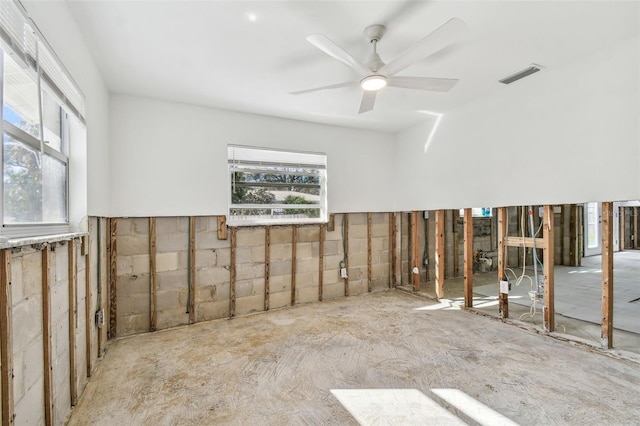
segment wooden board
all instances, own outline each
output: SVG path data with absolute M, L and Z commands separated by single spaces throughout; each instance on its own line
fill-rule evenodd
M 420 272 L 420 247 L 418 233 L 418 211 L 411 211 L 411 220 L 410 224 L 411 228 L 411 239 L 412 243 L 411 258 L 411 274 L 413 287 L 413 291 L 416 292 L 420 291 L 420 273 L 414 273 L 415 267 Z
M 538 238 L 511 236 L 505 236 L 505 245 L 508 247 L 522 247 L 533 248 L 535 243 L 535 249 L 546 249 L 546 241 L 542 238 Z
M 189 278 L 189 323 L 192 324 L 196 322 L 195 302 L 196 290 L 196 239 L 196 234 L 195 217 L 190 215 L 189 220 L 189 272 L 188 270 Z
M 327 231 L 331 232 L 335 231 L 335 214 L 331 214 L 330 213 L 329 218 L 327 225 Z
M 228 229 L 226 223 L 226 216 L 218 216 L 217 219 L 217 238 L 220 240 L 227 240 L 228 236 Z
M 445 267 L 445 250 L 444 243 L 445 221 L 445 210 L 437 210 L 435 213 L 435 263 L 436 261 L 435 270 L 435 290 L 437 298 L 444 298 Z
M 324 252 L 325 232 L 326 228 L 325 224 L 320 224 L 319 233 L 319 270 L 318 293 L 318 300 L 321 301 L 323 300 L 323 283 L 324 261 Z
M 372 292 L 372 213 L 368 212 L 367 215 L 367 276 L 368 292 Z
M 550 332 L 555 330 L 555 313 L 554 290 L 554 261 L 555 257 L 554 248 L 554 212 L 553 205 L 545 205 L 543 217 L 543 236 L 546 246 L 543 252 L 544 278 L 544 305 L 545 307 L 543 315 L 544 317 L 545 329 Z
M 109 276 L 110 282 L 109 301 L 110 299 L 109 308 L 109 338 L 114 339 L 117 333 L 117 218 L 110 218 L 110 225 L 109 233 L 110 239 L 110 248 L 109 252 L 110 256 L 110 274 Z
M 397 252 L 397 229 L 398 231 L 397 222 L 397 214 L 393 212 L 389 214 L 390 240 L 390 274 L 389 287 L 394 289 L 397 285 L 397 275 L 398 271 L 397 260 L 398 257 Z
M 0 384 L 2 399 L 1 405 L 2 409 L 2 425 L 6 426 L 14 424 L 14 407 L 13 374 L 12 314 L 11 259 L 11 249 L 5 249 L 0 251 L 0 357 L 1 373 Z
M 265 276 L 264 299 L 264 310 L 267 311 L 269 310 L 270 296 L 270 230 L 270 226 L 265 226 Z
M 102 267 L 103 263 L 102 250 L 102 221 L 99 216 L 97 219 L 97 262 L 98 266 L 97 277 L 97 284 L 96 282 L 98 297 L 98 302 L 97 311 L 101 311 L 103 306 L 103 298 Z M 98 352 L 97 356 L 101 359 L 103 352 L 103 335 L 105 327 L 103 326 L 97 328 L 97 347 Z
M 348 263 L 349 241 L 349 214 L 345 213 L 343 217 L 343 222 L 344 230 L 343 228 L 344 240 L 344 268 L 348 269 Z M 344 294 L 347 298 L 350 292 L 349 289 L 349 280 L 348 276 L 344 281 Z
M 606 348 L 613 348 L 613 306 L 614 296 L 613 291 L 614 287 L 613 272 L 613 203 L 605 201 L 602 205 L 602 311 L 601 340 L 602 346 Z
M 297 244 L 297 229 L 298 231 L 297 225 L 292 225 L 292 246 L 291 269 L 291 306 L 295 306 L 296 288 L 296 268 L 297 264 L 296 260 Z
M 53 425 L 53 392 L 52 369 L 52 338 L 51 315 L 51 247 L 47 243 L 42 252 L 42 277 L 43 321 L 43 381 L 44 385 L 45 425 Z
M 464 210 L 464 223 L 463 227 L 464 243 L 464 293 L 465 307 L 470 309 L 473 305 L 473 266 L 474 262 L 473 255 L 473 222 L 472 209 L 468 208 Z
M 231 249 L 230 258 L 230 299 L 229 316 L 234 318 L 235 314 L 236 294 L 236 246 L 237 228 L 232 226 L 231 231 L 230 251 Z
M 77 382 L 76 351 L 76 334 L 77 302 L 76 297 L 77 291 L 76 258 L 76 249 L 75 240 L 71 239 L 68 243 L 68 277 L 69 297 L 68 301 L 69 305 L 68 313 L 69 319 L 69 345 L 70 381 L 70 398 L 71 406 L 77 405 L 77 395 L 78 391 Z
M 93 322 L 91 306 L 91 301 L 92 297 L 91 292 L 91 251 L 90 244 L 91 246 L 90 238 L 88 237 L 82 239 L 82 252 L 85 257 L 85 343 L 86 365 L 86 376 L 90 378 L 92 370 L 92 358 L 91 349 Z
M 157 242 L 156 217 L 149 217 L 149 224 L 150 229 L 149 236 L 149 254 L 150 276 L 150 331 L 155 331 L 157 328 Z
M 507 237 L 507 207 L 501 207 L 497 209 L 498 223 L 498 286 L 500 285 L 500 281 L 506 281 L 507 279 L 505 273 L 506 261 L 506 247 L 505 240 Z M 499 300 L 499 313 L 501 318 L 509 318 L 508 294 L 502 294 L 498 288 Z

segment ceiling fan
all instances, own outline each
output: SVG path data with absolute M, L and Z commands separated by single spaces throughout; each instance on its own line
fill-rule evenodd
M 466 32 L 467 26 L 463 21 L 457 18 L 453 18 L 417 42 L 389 63 L 385 64 L 377 53 L 377 44 L 382 38 L 386 30 L 384 25 L 374 25 L 367 27 L 364 31 L 365 36 L 372 46 L 372 50 L 366 62 L 366 66 L 354 58 L 324 35 L 316 34 L 308 36 L 306 40 L 325 53 L 356 71 L 362 78 L 357 80 L 293 92 L 291 94 L 297 95 L 326 90 L 360 85 L 363 90 L 363 94 L 359 113 L 371 111 L 374 106 L 377 92 L 386 86 L 393 87 L 432 91 L 447 92 L 457 84 L 458 79 L 419 77 L 395 76 L 398 72 L 419 61 L 433 54 L 456 41 Z

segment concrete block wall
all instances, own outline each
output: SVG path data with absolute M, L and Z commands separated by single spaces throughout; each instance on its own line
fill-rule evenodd
M 43 278 L 42 268 L 43 250 L 50 250 L 50 334 L 53 419 L 55 425 L 64 424 L 71 407 L 71 332 L 75 337 L 75 387 L 79 397 L 88 382 L 87 356 L 94 362 L 97 358 L 97 328 L 93 321 L 93 311 L 88 324 L 86 320 L 86 259 L 83 253 L 81 238 L 74 241 L 76 289 L 74 303 L 70 303 L 69 294 L 70 288 L 69 241 L 60 241 L 43 244 L 19 246 L 6 249 L 11 257 L 11 302 L 12 328 L 10 336 L 12 342 L 14 421 L 16 425 L 45 424 L 44 347 L 44 338 L 50 338 L 43 333 Z M 87 327 L 92 331 L 92 350 L 87 352 Z M 76 321 L 69 330 L 69 309 L 76 311 Z M 96 294 L 97 276 L 91 282 L 89 298 Z M 95 303 L 89 309 L 94 310 Z
M 189 246 L 189 217 L 170 217 L 156 218 L 157 329 L 161 329 L 189 323 L 188 305 L 189 297 L 189 257 L 193 249 L 195 260 L 195 322 L 228 317 L 230 313 L 231 275 L 231 237 L 223 240 L 217 238 L 217 217 L 194 217 L 195 249 Z M 149 331 L 151 302 L 150 279 L 150 241 L 149 218 L 117 218 L 116 249 L 116 293 L 110 297 L 116 301 L 116 337 Z M 235 262 L 235 315 L 242 315 L 265 310 L 266 262 L 267 255 L 266 226 L 236 227 Z M 275 309 L 292 305 L 293 243 L 294 226 L 269 226 L 269 285 L 268 308 Z M 296 225 L 294 304 L 319 301 L 320 267 L 320 225 Z M 367 213 L 350 213 L 349 218 L 349 294 L 354 295 L 368 292 L 368 226 Z M 339 276 L 340 264 L 344 257 L 342 214 L 335 214 L 335 230 L 324 232 L 322 300 L 345 296 L 345 282 Z M 372 290 L 381 290 L 389 287 L 389 213 L 372 213 L 371 218 L 371 278 Z

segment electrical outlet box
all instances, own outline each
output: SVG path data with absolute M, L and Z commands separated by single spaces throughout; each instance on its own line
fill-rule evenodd
M 95 321 L 96 325 L 100 328 L 104 325 L 104 310 L 100 310 L 96 312 L 95 313 Z
M 341 268 L 340 271 L 340 277 L 343 279 L 348 279 L 347 268 Z
M 507 281 L 501 280 L 500 283 L 499 287 L 501 295 L 502 294 L 509 294 L 509 282 Z
M 424 261 L 423 262 L 426 267 L 429 263 L 429 259 L 428 258 L 424 258 Z

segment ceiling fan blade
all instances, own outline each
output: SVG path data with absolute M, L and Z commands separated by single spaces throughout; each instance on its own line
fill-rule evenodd
M 354 81 L 350 81 L 352 82 L 347 82 L 330 85 L 318 87 L 315 88 L 292 92 L 289 94 L 296 95 L 305 94 L 314 92 L 345 87 L 356 86 L 358 82 Z
M 442 92 L 446 92 L 452 89 L 459 81 L 458 79 L 435 78 L 423 77 L 409 77 L 396 76 L 387 78 L 387 85 L 391 87 L 424 90 Z
M 388 76 L 393 75 L 416 62 L 433 54 L 452 43 L 458 40 L 467 30 L 467 25 L 461 20 L 457 18 L 453 18 L 434 31 L 417 42 L 392 61 L 381 68 L 378 72 Z
M 321 34 L 315 34 L 307 37 L 306 40 L 313 45 L 328 55 L 348 66 L 354 70 L 359 74 L 364 76 L 371 73 L 368 69 L 345 51 L 325 36 Z
M 363 91 L 363 95 L 359 111 L 359 114 L 370 111 L 373 109 L 375 102 L 377 91 Z

